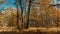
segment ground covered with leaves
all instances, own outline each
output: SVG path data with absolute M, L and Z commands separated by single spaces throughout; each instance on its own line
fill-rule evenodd
M 30 31 L 28 32 L 19 32 L 21 33 L 15 32 L 0 32 L 0 34 L 60 34 L 60 32 L 39 32 L 41 31 L 34 32 Z

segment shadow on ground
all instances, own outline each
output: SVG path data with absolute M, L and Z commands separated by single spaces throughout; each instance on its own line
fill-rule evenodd
M 31 32 L 19 32 L 21 33 L 15 32 L 0 32 L 0 34 L 60 34 L 60 32 L 35 32 L 29 31 Z

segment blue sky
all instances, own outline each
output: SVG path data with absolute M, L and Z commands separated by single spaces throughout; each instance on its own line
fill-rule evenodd
M 3 12 L 5 11 L 3 10 L 9 8 L 11 6 L 16 9 L 16 3 L 15 5 L 16 1 L 17 0 L 6 0 L 6 2 L 2 4 L 0 4 L 0 8 L 0 11 Z M 25 6 L 25 1 L 27 0 L 22 0 L 22 4 L 23 10 L 23 14 L 27 11 L 28 7 L 27 6 L 29 5 Z M 5 7 L 3 8 L 5 9 L 1 9 L 1 7 Z M 26 7 L 23 7 L 24 6 Z
M 16 8 L 16 3 L 15 5 L 16 1 L 17 0 L 7 0 L 6 3 L 2 4 L 0 4 L 0 10 L 2 6 L 3 7 L 5 8 L 5 9 L 9 7 L 9 6 L 13 6 L 11 7 Z

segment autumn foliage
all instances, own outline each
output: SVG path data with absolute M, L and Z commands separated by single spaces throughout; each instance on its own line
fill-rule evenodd
M 49 3 L 51 3 L 51 0 L 47 1 L 49 0 L 43 0 L 42 2 L 38 2 L 41 0 L 39 0 L 31 3 L 33 4 L 30 6 L 29 20 L 28 24 L 29 22 L 29 25 L 27 26 L 32 27 L 56 27 L 60 26 L 60 10 L 58 9 L 56 8 L 58 7 L 53 6 Z M 17 27 L 17 10 L 12 7 L 10 7 L 4 10 L 6 11 L 4 13 L 0 12 L 0 20 L 1 24 L 2 24 L 7 23 L 5 25 L 11 27 L 11 26 L 16 27 Z M 25 27 L 28 20 L 27 21 L 28 17 L 28 11 L 25 12 L 23 16 L 22 14 L 22 10 L 20 8 L 18 11 L 18 20 L 20 28 L 24 28 Z M 29 4 L 28 0 L 27 3 L 28 4 Z M 22 19 L 23 17 L 23 21 L 22 23 Z M 11 12 L 9 12 L 10 9 Z M 3 26 L 4 26 L 3 24 L 2 27 Z M 4 22 L 5 23 L 3 23 L 3 22 Z

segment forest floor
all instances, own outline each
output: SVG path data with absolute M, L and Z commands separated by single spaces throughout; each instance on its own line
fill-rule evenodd
M 18 32 L 19 30 L 16 30 L 16 29 L 12 31 L 9 31 L 8 29 L 5 31 L 0 32 L 0 34 L 60 34 L 60 28 L 59 27 L 47 28 L 41 27 L 43 28 L 38 27 L 40 28 L 33 28 L 25 29 L 19 31 L 21 32 Z
M 50 28 L 38 27 L 39 28 L 34 28 L 24 29 L 21 31 L 36 31 L 47 32 L 51 32 L 49 31 L 55 32 L 60 31 L 60 27 L 54 27 Z
M 24 29 L 19 33 L 22 34 L 60 34 L 60 28 L 59 27 L 47 28 L 43 28 L 45 27 L 41 28 L 34 28 Z

